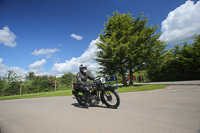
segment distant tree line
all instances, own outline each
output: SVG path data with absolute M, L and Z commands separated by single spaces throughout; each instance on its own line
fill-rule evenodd
M 38 93 L 43 92 L 58 91 L 62 90 L 71 89 L 72 87 L 72 82 L 76 82 L 76 75 L 71 73 L 66 73 L 62 75 L 63 76 L 57 78 L 54 76 L 49 76 L 45 75 L 41 76 L 36 76 L 34 72 L 30 72 L 25 76 L 25 80 L 22 80 L 22 77 L 18 75 L 13 71 L 8 71 L 6 75 L 5 73 L 5 76 L 0 78 L 0 96 L 4 96 L 15 95 L 23 94 Z
M 152 80 L 150 81 L 169 81 L 188 80 L 195 80 L 200 79 L 200 35 L 196 35 L 194 38 L 194 39 L 193 43 L 189 44 L 186 42 L 181 46 L 182 45 L 177 45 L 170 49 L 165 51 L 165 53 L 160 61 L 152 65 L 147 69 L 149 78 Z

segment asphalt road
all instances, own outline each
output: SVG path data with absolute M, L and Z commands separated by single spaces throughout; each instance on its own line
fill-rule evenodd
M 0 122 L 1 132 L 8 133 L 83 133 L 87 132 L 94 133 L 163 133 L 200 133 L 200 86 L 170 86 L 165 89 L 162 89 L 151 91 L 124 93 L 119 94 L 121 98 L 121 104 L 118 109 L 111 109 L 107 108 L 103 105 L 88 108 L 88 109 L 80 107 L 72 96 L 51 97 L 45 98 L 38 98 L 14 100 L 0 101 Z

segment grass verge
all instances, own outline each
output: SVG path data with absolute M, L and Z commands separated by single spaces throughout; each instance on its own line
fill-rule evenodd
M 143 91 L 147 91 L 152 90 L 165 88 L 167 86 L 165 85 L 135 85 L 133 86 L 119 87 L 119 89 L 115 91 L 117 91 L 119 93 L 128 92 Z
M 36 93 L 28 94 L 18 95 L 8 96 L 0 97 L 0 100 L 6 100 L 17 99 L 32 98 L 44 97 L 59 96 L 63 96 L 72 95 L 72 94 L 71 90 L 67 90 L 65 91 L 48 92 Z
M 44 97 L 59 96 L 63 96 L 72 95 L 72 91 L 71 90 L 67 90 L 65 91 L 49 92 L 36 93 L 30 94 L 17 95 L 9 96 L 0 97 L 0 100 L 6 100 L 17 99 L 32 98 Z M 164 85 L 135 85 L 133 86 L 119 87 L 119 89 L 115 91 L 119 92 L 117 93 L 128 92 L 143 91 L 145 91 L 159 89 L 167 87 Z

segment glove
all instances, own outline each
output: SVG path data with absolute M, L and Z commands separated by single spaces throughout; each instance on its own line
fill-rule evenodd
M 93 83 L 90 83 L 90 86 L 93 86 Z
M 89 87 L 91 85 L 89 84 L 91 83 L 87 82 L 84 84 Z

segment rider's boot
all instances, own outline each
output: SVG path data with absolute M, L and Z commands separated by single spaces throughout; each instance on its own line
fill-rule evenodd
M 85 98 L 84 102 L 86 107 L 90 106 L 89 105 L 88 101 L 89 91 L 87 92 L 85 92 Z

